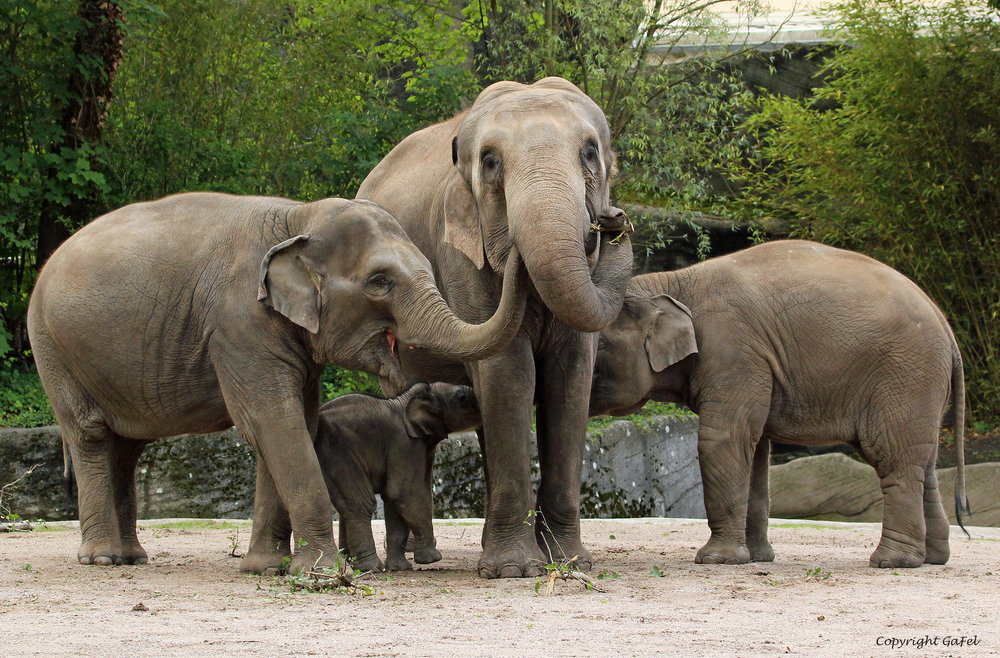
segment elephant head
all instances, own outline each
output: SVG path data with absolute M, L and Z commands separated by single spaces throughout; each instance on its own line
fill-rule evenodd
M 484 90 L 464 117 L 452 142 L 452 160 L 455 166 L 445 190 L 445 240 L 463 252 L 479 267 L 503 268 L 511 244 L 519 250 L 538 293 L 548 308 L 563 322 L 578 331 L 596 332 L 611 322 L 618 313 L 631 270 L 631 246 L 620 230 L 629 224 L 623 212 L 609 205 L 609 191 L 615 165 L 608 122 L 599 107 L 576 87 L 562 78 L 547 78 L 528 86 L 512 82 L 499 82 Z M 598 227 L 618 231 L 602 233 L 600 240 L 591 232 Z
M 404 414 L 404 423 L 409 437 L 413 439 L 425 439 L 435 445 L 452 433 L 476 428 L 483 423 L 474 390 L 468 386 L 460 386 L 439 382 L 429 384 L 419 385 L 418 393 L 414 394 L 407 402 Z
M 528 281 L 516 251 L 506 266 L 501 302 L 493 317 L 480 325 L 468 325 L 452 313 L 435 285 L 430 263 L 415 247 L 392 216 L 373 202 L 328 199 L 292 208 L 298 221 L 285 220 L 300 232 L 271 246 L 260 262 L 258 300 L 306 331 L 311 358 L 318 363 L 334 362 L 349 368 L 373 372 L 401 387 L 403 383 L 396 342 L 425 349 L 434 354 L 457 361 L 482 359 L 502 349 L 519 329 L 523 315 Z
M 623 416 L 636 412 L 648 399 L 684 403 L 688 373 L 673 367 L 698 351 L 691 313 L 684 305 L 666 294 L 648 295 L 633 294 L 631 286 L 618 317 L 600 333 L 594 371 L 589 414 L 593 416 L 604 415 Z

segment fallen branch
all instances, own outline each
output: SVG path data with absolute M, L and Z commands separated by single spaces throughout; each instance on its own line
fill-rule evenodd
M 0 487 L 0 518 L 8 520 L 0 525 L 0 532 L 25 531 L 29 531 L 33 529 L 32 523 L 24 522 L 16 522 L 17 516 L 12 514 L 8 506 L 3 503 L 4 496 L 8 489 L 13 489 L 25 478 L 34 472 L 41 464 L 35 464 L 27 470 L 19 477 L 15 480 Z
M 575 556 L 565 563 L 554 563 L 547 566 L 548 571 L 548 575 L 545 581 L 546 585 L 544 596 L 548 596 L 554 594 L 555 582 L 559 580 L 567 581 L 572 580 L 582 582 L 587 590 L 594 591 L 603 592 L 592 578 L 586 574 L 578 570 L 572 568 L 573 564 L 577 561 L 579 556 Z M 536 583 L 536 593 L 540 587 L 541 582 Z

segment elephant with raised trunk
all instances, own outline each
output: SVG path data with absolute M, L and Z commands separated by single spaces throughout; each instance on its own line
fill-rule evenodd
M 527 278 L 515 257 L 505 271 L 503 298 L 494 316 L 478 326 L 467 325 L 451 312 L 435 286 L 430 266 L 389 213 L 373 203 L 331 199 L 306 204 L 282 199 L 191 193 L 128 206 L 94 220 L 64 243 L 43 267 L 28 307 L 28 330 L 38 370 L 70 451 L 78 484 L 82 542 L 77 556 L 82 564 L 145 563 L 148 557 L 136 537 L 135 465 L 148 441 L 177 434 L 213 432 L 235 425 L 258 454 L 254 521 L 250 548 L 240 568 L 253 572 L 279 569 L 290 556 L 290 533 L 303 540 L 289 567 L 335 566 L 337 552 L 332 533 L 332 508 L 313 444 L 317 428 L 321 374 L 326 363 L 372 372 L 401 386 L 405 380 L 398 363 L 397 340 L 454 359 L 477 359 L 501 350 L 521 326 Z
M 617 316 L 631 272 L 631 245 L 622 230 L 630 227 L 623 212 L 609 205 L 609 190 L 614 164 L 608 121 L 598 106 L 570 82 L 550 77 L 529 86 L 507 81 L 486 88 L 467 112 L 408 136 L 383 159 L 363 182 L 357 197 L 376 201 L 391 211 L 432 265 L 436 279 L 447 302 L 465 321 L 478 322 L 494 313 L 501 290 L 500 274 L 514 249 L 520 250 L 532 284 L 521 331 L 499 355 L 460 366 L 404 348 L 407 372 L 429 381 L 473 382 L 483 415 L 482 444 L 486 470 L 487 506 L 479 574 L 485 577 L 529 577 L 554 558 L 577 556 L 584 569 L 592 562 L 580 539 L 579 504 L 581 470 L 596 333 Z M 537 497 L 533 497 L 529 458 L 530 425 L 535 401 L 541 476 Z
M 869 559 L 873 567 L 917 567 L 924 563 L 943 564 L 949 559 L 949 525 L 940 499 L 935 472 L 939 430 L 950 404 L 953 411 L 957 456 L 956 511 L 959 519 L 968 506 L 964 499 L 964 386 L 962 360 L 951 328 L 932 300 L 900 272 L 862 255 L 810 242 L 786 240 L 764 244 L 676 271 L 641 275 L 631 281 L 620 316 L 601 333 L 591 395 L 591 415 L 634 413 L 647 400 L 683 403 L 700 415 L 698 449 L 711 539 L 695 556 L 698 563 L 741 563 L 773 560 L 775 554 L 767 538 L 769 441 L 811 446 L 843 442 L 853 444 L 878 473 L 884 497 L 882 540 Z

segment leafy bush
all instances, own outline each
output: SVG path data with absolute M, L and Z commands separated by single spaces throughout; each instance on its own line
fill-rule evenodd
M 58 424 L 48 399 L 35 370 L 27 370 L 15 364 L 13 359 L 0 364 L 0 427 L 17 427 L 30 428 Z
M 903 272 L 928 293 L 952 323 L 964 358 L 970 411 L 981 421 L 1000 419 L 1000 188 L 1000 15 L 973 0 L 952 0 L 937 6 L 911 0 L 847 0 L 833 7 L 834 18 L 857 47 L 842 49 L 827 65 L 828 84 L 806 102 L 767 96 L 749 126 L 760 143 L 760 157 L 741 173 L 756 192 L 746 200 L 753 208 L 792 219 L 798 235 L 863 252 Z M 832 102 L 835 109 L 816 112 L 815 105 Z
M 352 393 L 366 393 L 381 396 L 381 390 L 376 376 L 368 373 L 341 368 L 332 364 L 328 364 L 323 374 L 321 397 L 324 402 L 340 396 Z

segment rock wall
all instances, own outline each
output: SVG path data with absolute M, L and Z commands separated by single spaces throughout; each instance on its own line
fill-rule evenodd
M 697 419 L 658 417 L 636 422 L 617 420 L 588 434 L 582 466 L 581 513 L 585 518 L 622 518 L 651 516 L 705 518 L 700 470 L 697 459 Z M 435 462 L 435 516 L 441 518 L 483 517 L 483 490 L 482 462 L 477 435 L 473 432 L 453 435 L 439 446 Z M 532 480 L 537 484 L 539 473 L 536 443 L 532 435 Z
M 582 470 L 582 511 L 585 516 L 602 517 L 653 516 L 704 517 L 696 444 L 697 421 L 655 417 L 638 426 L 630 421 L 615 421 L 588 436 Z M 251 518 L 256 459 L 253 449 L 232 429 L 218 434 L 188 435 L 152 442 L 145 451 L 137 469 L 137 488 L 140 518 Z M 64 479 L 61 442 L 57 426 L 37 429 L 0 429 L 0 485 L 13 481 L 34 464 L 40 465 L 16 487 L 6 490 L 2 503 L 25 519 L 65 520 L 77 518 L 76 494 Z M 476 433 L 455 434 L 439 446 L 435 466 L 435 515 L 446 518 L 483 517 L 483 469 Z M 538 475 L 537 457 L 533 451 L 533 472 L 536 482 Z
M 701 478 L 697 458 L 697 420 L 659 417 L 638 422 L 617 420 L 588 434 L 582 467 L 581 514 L 589 519 L 655 516 L 705 518 Z M 232 429 L 218 434 L 176 437 L 149 444 L 136 473 L 140 518 L 251 518 L 256 460 L 253 449 Z M 846 521 L 881 522 L 882 496 L 874 469 L 839 452 L 799 459 L 770 468 L 771 516 L 777 518 L 803 518 Z M 12 482 L 34 465 L 38 467 L 15 487 L 5 488 L 0 505 L 25 519 L 65 520 L 77 518 L 76 495 L 62 476 L 62 448 L 57 427 L 31 429 L 0 429 L 0 486 Z M 461 433 L 440 444 L 435 464 L 435 515 L 440 518 L 483 517 L 483 469 L 476 433 Z M 966 466 L 967 493 L 974 515 L 966 521 L 977 526 L 1000 526 L 1000 463 L 985 463 Z M 939 486 L 950 520 L 955 523 L 953 502 L 955 469 L 938 469 Z M 538 466 L 533 443 L 532 472 L 537 483 Z
M 824 455 L 800 458 L 783 465 L 771 467 L 769 474 L 771 501 L 770 516 L 777 518 L 799 518 L 842 521 L 882 522 L 883 500 L 878 478 L 873 468 L 838 452 Z M 991 462 L 966 465 L 966 494 L 972 510 L 972 516 L 963 518 L 967 525 L 1000 527 L 1000 463 Z M 939 489 L 946 513 L 951 523 L 956 524 L 954 500 L 956 468 L 937 469 Z

